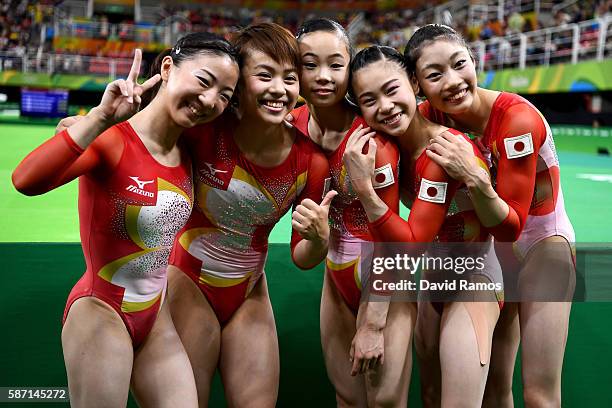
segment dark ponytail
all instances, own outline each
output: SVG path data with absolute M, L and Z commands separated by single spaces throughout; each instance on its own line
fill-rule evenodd
M 241 61 L 237 51 L 228 41 L 217 35 L 206 32 L 198 32 L 186 35 L 178 40 L 174 47 L 162 51 L 155 59 L 150 68 L 148 78 L 161 73 L 161 68 L 163 59 L 168 56 L 172 57 L 173 63 L 178 66 L 185 60 L 192 58 L 197 55 L 210 54 L 221 56 L 227 56 L 239 66 L 241 65 Z M 142 107 L 150 103 L 157 94 L 161 86 L 161 81 L 160 81 L 142 96 Z

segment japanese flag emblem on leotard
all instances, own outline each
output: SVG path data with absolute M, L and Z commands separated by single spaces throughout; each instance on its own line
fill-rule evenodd
M 504 143 L 506 151 L 507 158 L 510 159 L 520 158 L 529 155 L 534 152 L 532 137 L 531 132 L 526 134 L 510 138 L 504 139 Z
M 434 203 L 439 203 L 443 204 L 446 200 L 446 195 L 448 183 L 444 182 L 439 182 L 431 181 L 422 177 L 419 191 L 418 198 L 422 200 Z
M 374 189 L 379 189 L 393 184 L 395 180 L 392 169 L 390 163 L 375 169 L 374 171 L 373 184 Z

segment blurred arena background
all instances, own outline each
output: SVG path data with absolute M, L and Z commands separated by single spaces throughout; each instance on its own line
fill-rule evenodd
M 41 197 L 21 197 L 11 186 L 10 176 L 17 163 L 31 150 L 53 134 L 58 118 L 84 112 L 98 103 L 107 82 L 128 75 L 134 48 L 143 48 L 145 60 L 140 74 L 144 77 L 154 56 L 189 31 L 212 31 L 225 36 L 253 22 L 275 21 L 294 32 L 301 22 L 316 15 L 334 18 L 346 27 L 358 49 L 376 42 L 403 50 L 409 36 L 421 25 L 434 22 L 450 25 L 465 35 L 476 56 L 480 86 L 518 93 L 535 103 L 551 124 L 560 159 L 566 207 L 575 228 L 578 243 L 612 242 L 612 220 L 609 213 L 612 191 L 612 0 L 561 1 L 487 0 L 457 0 L 446 2 L 431 0 L 282 1 L 274 0 L 184 1 L 124 0 L 0 1 L 0 249 L 3 293 L 0 299 L 0 321 L 3 325 L 0 386 L 66 386 L 60 342 L 60 321 L 67 294 L 84 269 L 78 234 L 76 181 Z M 288 246 L 291 222 L 286 218 L 274 229 L 267 268 L 270 292 L 276 316 L 281 350 L 281 377 L 279 406 L 334 406 L 334 394 L 326 376 L 319 343 L 318 309 L 323 268 L 308 272 L 297 271 L 290 262 Z M 575 303 L 573 310 L 564 368 L 563 406 L 612 407 L 609 367 L 612 330 L 608 324 L 612 303 Z M 417 373 L 414 369 L 409 405 L 420 406 Z M 224 406 L 222 387 L 216 379 L 211 405 Z M 515 406 L 521 406 L 520 364 L 515 371 Z

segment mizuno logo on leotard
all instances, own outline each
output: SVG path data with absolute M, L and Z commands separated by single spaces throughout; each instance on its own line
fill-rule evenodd
M 144 189 L 147 184 L 150 184 L 154 182 L 154 180 L 140 180 L 139 177 L 129 176 L 129 178 L 133 180 L 137 185 L 139 187 L 133 186 L 135 185 L 130 185 L 126 187 L 126 190 L 147 197 L 154 197 L 154 193 L 153 192 L 145 191 Z
M 228 173 L 228 171 L 226 170 L 215 169 L 211 163 L 205 162 L 204 163 L 206 167 L 201 170 L 201 172 L 205 177 L 210 179 L 212 181 L 222 186 L 226 183 L 221 179 L 216 176 L 217 173 L 223 174 L 224 173 Z
M 138 177 L 129 176 L 130 179 L 137 183 L 139 189 L 144 189 L 145 185 L 149 184 L 154 182 L 154 180 L 147 181 L 145 180 L 141 181 Z
M 208 168 L 208 170 L 210 173 L 210 174 L 214 176 L 215 175 L 218 173 L 227 173 L 227 171 L 225 170 L 215 169 L 211 163 L 205 162 L 205 164 Z

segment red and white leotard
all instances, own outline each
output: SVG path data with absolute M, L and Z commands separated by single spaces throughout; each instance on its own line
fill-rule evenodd
M 213 308 L 220 322 L 225 324 L 243 302 L 264 272 L 270 231 L 286 212 L 307 197 L 319 204 L 324 190 L 325 179 L 330 176 L 327 161 L 316 145 L 302 135 L 296 132 L 294 143 L 288 156 L 282 163 L 274 167 L 262 167 L 253 163 L 244 157 L 235 143 L 233 133 L 237 118 L 227 114 L 210 124 L 190 129 L 187 136 L 194 162 L 194 177 L 196 189 L 196 204 L 191 218 L 177 237 L 170 262 L 189 276 L 199 287 Z M 292 252 L 301 237 L 293 230 L 291 242 Z
M 115 309 L 124 322 L 132 338 L 135 347 L 142 343 L 152 328 L 163 300 L 166 287 L 168 259 L 176 233 L 183 227 L 191 213 L 193 198 L 191 163 L 188 155 L 182 154 L 180 166 L 172 167 L 162 165 L 153 158 L 128 122 L 123 122 L 105 131 L 84 152 L 71 138 L 66 131 L 61 132 L 32 152 L 15 171 L 14 178 L 27 194 L 42 194 L 79 176 L 79 207 L 80 233 L 87 269 L 70 293 L 64 314 L 64 321 L 73 302 L 82 297 L 91 296 L 101 299 Z
M 558 235 L 564 237 L 570 243 L 575 242 L 574 230 L 565 210 L 560 181 L 559 163 L 550 127 L 540 112 L 528 101 L 516 94 L 501 92 L 494 103 L 484 133 L 476 142 L 485 155 L 491 158 L 492 164 L 496 170 L 495 188 L 500 197 L 510 206 L 510 214 L 500 225 L 489 229 L 498 241 L 516 241 L 515 248 L 523 259 L 533 245 L 547 237 Z M 425 102 L 419 106 L 420 111 L 431 120 L 444 124 L 448 121 L 446 115 Z
M 357 115 L 341 143 L 334 151 L 326 153 L 332 178 L 331 187 L 339 193 L 331 203 L 329 216 L 331 222 L 329 246 L 326 264 L 328 275 L 351 310 L 356 314 L 361 296 L 362 283 L 368 280 L 365 272 L 369 270 L 373 248 L 371 235 L 368 228 L 368 218 L 356 194 L 352 189 L 347 171 L 343 164 L 342 158 L 350 135 L 361 125 L 367 127 L 366 121 Z M 397 147 L 388 137 L 377 134 L 374 138 L 377 144 L 374 186 L 380 198 L 395 212 L 399 212 L 399 190 L 398 177 L 399 151 Z M 308 134 L 308 123 L 310 116 L 307 106 L 305 105 L 292 111 L 295 126 L 304 134 Z

